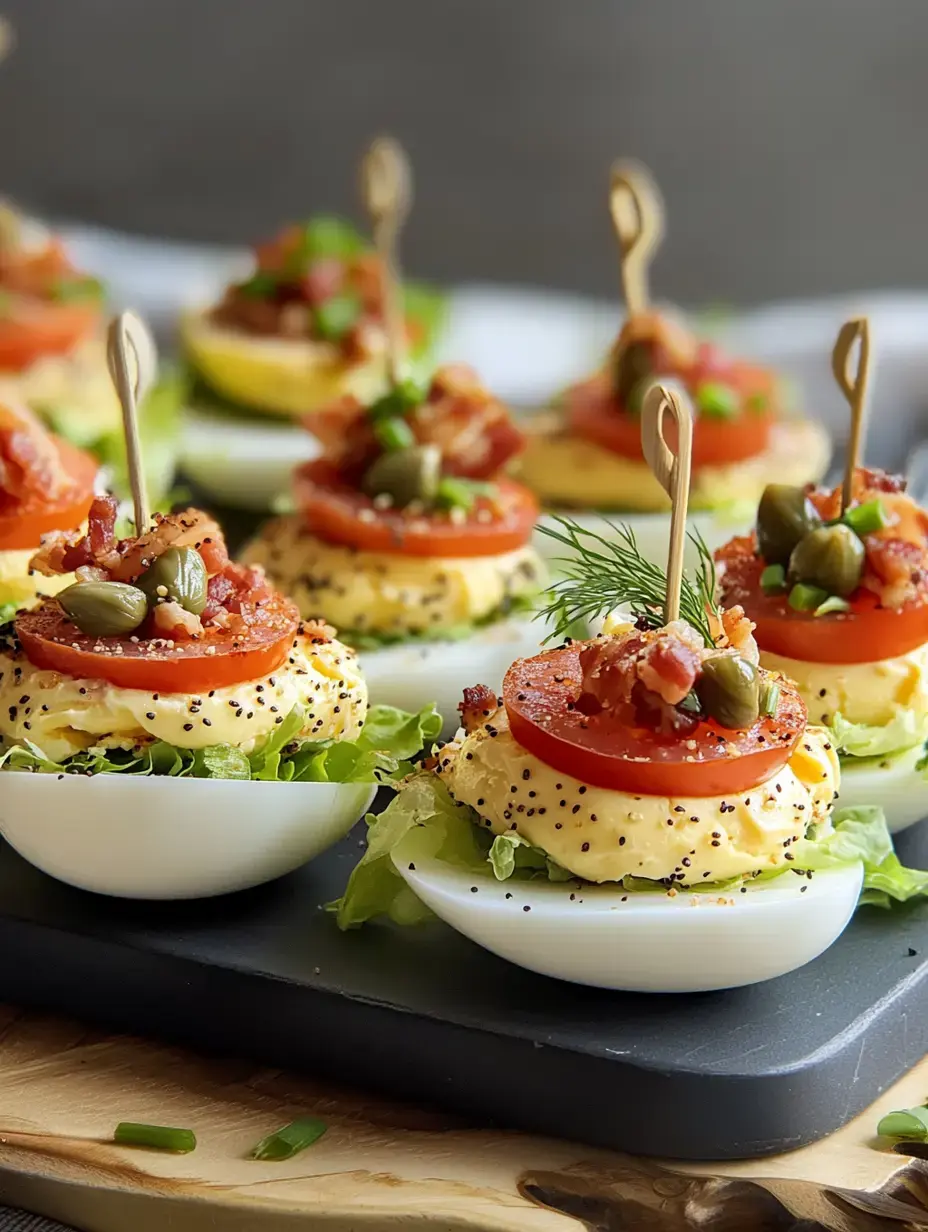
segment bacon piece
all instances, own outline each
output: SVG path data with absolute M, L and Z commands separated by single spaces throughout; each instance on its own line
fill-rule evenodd
M 133 581 L 170 547 L 194 547 L 199 548 L 208 572 L 218 572 L 227 563 L 228 557 L 222 532 L 213 518 L 199 510 L 188 509 L 181 513 L 165 515 L 156 514 L 153 527 L 137 538 L 120 543 L 118 549 L 119 560 L 111 568 L 112 579 L 119 581 Z
M 202 636 L 203 626 L 199 617 L 187 611 L 178 603 L 172 601 L 157 604 L 152 613 L 152 622 L 158 635 L 176 640 L 191 640 Z
M 637 675 L 646 688 L 671 706 L 678 705 L 692 690 L 698 674 L 701 658 L 699 651 L 673 637 L 660 637 L 646 648 L 637 665 Z
M 0 404 L 0 505 L 9 497 L 9 504 L 17 504 L 31 497 L 39 497 L 46 501 L 55 500 L 74 484 L 62 462 L 55 440 L 44 428 L 33 412 L 23 405 Z
M 638 631 L 624 636 L 602 639 L 589 643 L 580 651 L 581 689 L 577 704 L 584 713 L 595 713 L 601 710 L 614 710 L 630 702 L 638 678 L 637 669 L 639 657 L 647 644 L 645 635 Z
M 463 692 L 463 699 L 458 708 L 463 726 L 468 733 L 472 732 L 483 726 L 499 707 L 500 703 L 496 694 L 486 686 L 481 684 L 476 686 L 465 688 Z

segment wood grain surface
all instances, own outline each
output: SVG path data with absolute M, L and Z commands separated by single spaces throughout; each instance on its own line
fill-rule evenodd
M 928 1090 L 928 1061 L 883 1096 L 874 1107 L 831 1138 L 787 1156 L 723 1165 L 674 1165 L 628 1157 L 562 1142 L 471 1126 L 456 1119 L 235 1060 L 208 1060 L 176 1049 L 96 1032 L 66 1021 L 0 1008 L 0 1201 L 37 1211 L 89 1232 L 206 1232 L 252 1232 L 308 1226 L 341 1232 L 379 1232 L 415 1221 L 416 1229 L 466 1229 L 472 1232 L 609 1232 L 620 1229 L 793 1229 L 801 1219 L 836 1232 L 928 1225 L 928 1170 L 920 1160 L 894 1155 L 872 1139 L 881 1112 L 922 1101 Z M 265 1134 L 300 1114 L 323 1116 L 330 1128 L 317 1145 L 288 1163 L 258 1163 L 246 1159 L 248 1150 Z M 108 1141 L 117 1122 L 126 1119 L 194 1128 L 198 1150 L 182 1157 L 119 1148 Z

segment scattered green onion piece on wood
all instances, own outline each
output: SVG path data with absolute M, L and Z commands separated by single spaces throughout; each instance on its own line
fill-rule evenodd
M 879 1121 L 876 1132 L 880 1136 L 912 1141 L 928 1141 L 928 1107 L 923 1106 L 889 1113 Z
M 445 509 L 461 509 L 468 511 L 473 507 L 476 497 L 473 487 L 465 481 L 450 477 L 443 477 L 439 483 L 435 498 L 435 504 L 439 507 Z
M 768 595 L 779 593 L 786 589 L 786 572 L 783 564 L 773 564 L 767 566 L 762 572 L 760 578 L 760 584 L 764 593 Z
M 824 604 L 829 597 L 828 592 L 822 588 L 802 583 L 797 583 L 792 588 L 788 597 L 789 606 L 798 611 L 814 611 Z
M 780 696 L 780 688 L 779 684 L 767 681 L 762 687 L 759 700 L 759 712 L 761 716 L 768 717 L 772 717 L 776 715 Z
M 249 1154 L 253 1160 L 275 1161 L 288 1160 L 315 1143 L 326 1133 L 328 1126 L 324 1121 L 313 1117 L 299 1118 L 271 1134 L 260 1141 Z
M 114 1132 L 114 1141 L 120 1145 L 153 1149 L 183 1154 L 192 1152 L 196 1147 L 196 1138 L 193 1130 L 136 1123 L 123 1122 L 118 1124 Z
M 825 601 L 815 608 L 814 615 L 818 617 L 833 613 L 846 612 L 850 610 L 850 604 L 844 599 L 838 596 L 830 595 Z
M 409 425 L 402 418 L 395 417 L 379 419 L 374 422 L 374 432 L 383 448 L 391 453 L 412 447 L 415 443 L 415 437 Z
M 857 535 L 862 536 L 886 528 L 890 523 L 880 498 L 875 498 L 862 504 L 854 506 L 846 511 L 842 519 Z
M 740 401 L 737 391 L 727 385 L 717 382 L 706 382 L 697 387 L 695 394 L 695 399 L 698 412 L 705 417 L 719 419 L 730 419 L 736 417 L 740 409 Z
M 337 342 L 344 338 L 356 324 L 361 315 L 362 307 L 359 297 L 354 294 L 346 293 L 332 296 L 318 305 L 314 312 L 314 323 L 317 334 L 326 341 Z

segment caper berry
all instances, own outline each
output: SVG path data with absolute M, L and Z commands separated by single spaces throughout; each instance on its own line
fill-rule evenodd
M 145 593 L 152 604 L 171 601 L 176 603 L 191 614 L 200 615 L 206 606 L 207 598 L 208 575 L 201 554 L 194 547 L 172 547 L 163 552 L 137 580 L 138 587 Z
M 623 347 L 618 347 L 614 355 L 612 371 L 613 389 L 618 400 L 624 404 L 628 403 L 636 386 L 653 376 L 653 352 L 651 344 L 644 342 L 635 342 Z
M 66 613 L 82 632 L 93 637 L 114 637 L 127 636 L 140 626 L 147 614 L 148 606 L 145 594 L 136 587 L 125 583 L 106 581 L 88 581 L 73 584 L 59 593 L 57 599 Z
M 429 503 L 435 498 L 440 478 L 441 454 L 436 445 L 425 445 L 384 453 L 371 466 L 362 479 L 362 489 L 369 497 L 389 496 L 395 506 L 402 508 L 415 501 Z
M 865 551 L 863 543 L 849 526 L 837 524 L 812 530 L 803 537 L 792 551 L 789 562 L 789 576 L 792 581 L 808 583 L 820 587 L 832 595 L 847 596 L 858 586 L 863 569 Z
M 766 487 L 759 503 L 756 527 L 759 553 L 767 564 L 788 564 L 791 553 L 802 538 L 810 531 L 821 526 L 821 520 L 815 508 L 802 488 L 788 485 L 772 484 Z
M 738 654 L 724 653 L 711 656 L 703 661 L 700 675 L 696 684 L 696 692 L 706 715 L 723 727 L 733 730 L 749 729 L 759 717 L 759 689 L 757 668 Z

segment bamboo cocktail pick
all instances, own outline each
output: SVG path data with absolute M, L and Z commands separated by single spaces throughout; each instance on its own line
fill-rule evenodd
M 396 386 L 404 375 L 406 358 L 406 342 L 402 290 L 397 252 L 399 234 L 410 208 L 412 191 L 410 166 L 406 154 L 398 142 L 387 136 L 374 141 L 364 157 L 361 167 L 361 181 L 364 206 L 370 218 L 375 247 L 382 263 L 388 375 L 392 385 Z
M 692 451 L 692 415 L 689 405 L 681 394 L 661 384 L 652 384 L 645 394 L 641 415 L 641 437 L 644 456 L 655 476 L 670 498 L 672 505 L 664 618 L 665 624 L 679 619 Z M 676 440 L 676 452 L 667 444 L 664 434 L 664 421 L 668 414 L 674 423 Z
M 0 63 L 7 58 L 12 51 L 15 45 L 15 37 L 12 25 L 8 18 L 0 14 Z
M 660 193 L 649 172 L 637 163 L 620 161 L 612 167 L 609 202 L 611 217 L 620 248 L 620 278 L 628 316 L 646 312 L 649 306 L 648 273 L 650 262 L 664 234 L 664 207 Z
M 842 515 L 852 503 L 854 471 L 859 464 L 864 442 L 868 405 L 867 392 L 869 375 L 870 355 L 869 319 L 864 317 L 849 319 L 840 329 L 832 354 L 832 370 L 837 383 L 849 404 L 851 412 L 851 427 L 843 486 L 841 507 Z M 850 372 L 852 351 L 855 343 L 859 343 L 856 371 L 852 378 Z
M 107 330 L 107 363 L 121 406 L 129 476 L 133 499 L 135 525 L 137 534 L 142 535 L 150 524 L 150 513 L 139 440 L 137 408 L 148 390 L 156 374 L 156 350 L 147 326 L 135 313 L 124 311 L 113 318 Z

